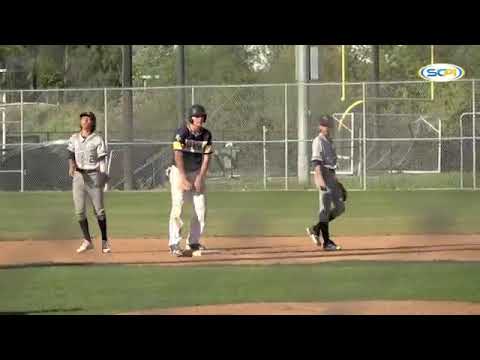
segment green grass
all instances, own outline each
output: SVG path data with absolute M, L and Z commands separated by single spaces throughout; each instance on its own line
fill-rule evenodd
M 350 192 L 346 213 L 332 224 L 333 235 L 367 235 L 429 233 L 479 233 L 480 192 L 464 191 L 369 191 L 365 192 Z M 310 191 L 284 192 L 213 192 L 208 194 L 208 207 L 206 236 L 262 236 L 303 235 L 305 226 L 315 221 L 318 208 L 318 193 Z M 0 192 L 0 239 L 20 240 L 25 239 L 62 239 L 79 237 L 79 230 L 73 212 L 73 203 L 70 192 L 26 193 Z M 163 237 L 167 234 L 171 195 L 167 192 L 110 192 L 105 195 L 110 236 L 115 237 Z M 89 211 L 93 233 L 98 233 L 95 220 Z M 190 212 L 187 205 L 185 216 L 187 226 Z
M 385 171 L 379 171 L 375 172 L 370 170 L 367 176 L 367 188 L 370 190 L 401 190 L 424 189 L 459 189 L 461 186 L 461 179 L 460 172 L 456 171 L 443 172 L 439 173 L 414 174 L 400 173 L 389 173 Z M 259 174 L 250 176 L 243 176 L 231 179 L 218 177 L 209 179 L 209 188 L 219 191 L 264 190 L 263 175 Z M 274 176 L 268 176 L 266 185 L 268 190 L 285 190 L 285 181 L 284 174 L 278 173 Z M 363 189 L 361 174 L 357 176 L 343 175 L 339 175 L 340 179 L 348 189 Z M 288 190 L 301 190 L 314 189 L 313 175 L 310 175 L 310 183 L 303 185 L 298 183 L 298 178 L 294 176 L 288 177 Z M 464 171 L 463 183 L 465 188 L 473 188 L 473 173 Z M 477 174 L 477 182 L 480 180 Z
M 480 263 L 453 263 L 447 262 L 423 263 L 343 262 L 311 265 L 236 266 L 184 267 L 169 268 L 153 266 L 109 266 L 32 268 L 0 270 L 0 312 L 99 314 L 153 308 L 250 302 L 298 302 L 383 299 L 388 300 L 439 300 L 480 302 Z

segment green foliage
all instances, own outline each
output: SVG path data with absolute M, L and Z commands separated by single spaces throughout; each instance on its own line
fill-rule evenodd
M 143 86 L 143 83 L 140 77 L 144 75 L 150 75 L 152 76 L 159 75 L 159 79 L 148 80 L 148 86 L 166 86 L 175 84 L 175 54 L 173 46 L 169 45 L 148 45 L 138 45 L 133 47 L 133 74 L 135 86 Z
M 77 87 L 105 87 L 103 86 L 113 87 L 121 85 L 121 46 L 97 45 L 78 46 L 68 45 L 71 46 L 69 75 L 72 86 Z
M 38 77 L 38 87 L 65 87 L 64 78 L 68 78 L 68 86 L 78 87 L 109 86 L 119 86 L 121 82 L 121 47 L 109 45 L 2 45 L 0 49 L 0 64 L 6 65 L 17 72 L 16 87 L 19 88 L 32 82 L 35 60 Z M 186 53 L 187 83 L 196 85 L 213 84 L 231 84 L 264 82 L 282 83 L 295 81 L 295 45 L 189 45 L 185 47 Z M 380 45 L 380 80 L 418 80 L 418 68 L 430 63 L 430 45 Z M 140 75 L 160 75 L 159 80 L 152 80 L 152 84 L 160 86 L 174 85 L 176 81 L 175 69 L 176 59 L 175 45 L 135 45 L 133 58 L 134 75 L 141 85 Z M 468 78 L 478 76 L 478 64 L 480 60 L 480 46 L 446 45 L 435 45 L 435 61 L 454 63 L 464 67 Z M 372 45 L 346 45 L 348 70 L 347 77 L 348 81 L 364 81 L 372 79 Z M 320 45 L 320 52 L 322 81 L 341 81 L 341 45 Z
M 0 49 L 0 63 L 12 71 L 5 76 L 0 76 L 0 86 L 11 88 L 113 87 L 121 86 L 121 47 L 108 45 L 2 45 Z M 186 85 L 203 85 L 261 83 L 295 83 L 295 45 L 186 45 Z M 209 91 L 201 89 L 196 99 L 215 109 L 216 127 L 220 129 L 228 129 L 227 123 L 236 123 L 240 129 L 238 137 L 247 141 L 250 134 L 261 130 L 261 126 L 267 124 L 272 132 L 281 128 L 283 121 L 281 111 L 283 93 L 272 90 L 260 90 L 218 89 Z M 407 86 L 400 85 L 378 88 L 381 97 L 401 97 L 424 98 L 426 101 L 410 102 L 385 101 L 373 104 L 368 110 L 383 113 L 421 113 L 438 114 L 443 121 L 445 135 L 458 133 L 458 118 L 463 112 L 472 111 L 471 100 L 471 88 L 463 82 L 435 85 L 435 101 L 430 101 L 430 84 Z M 142 137 L 170 127 L 170 132 L 177 121 L 177 94 L 173 89 L 161 92 L 134 93 L 134 109 L 136 130 Z M 143 86 L 142 75 L 159 75 L 159 79 L 148 80 L 148 86 L 171 86 L 176 84 L 176 47 L 172 45 L 136 45 L 133 49 L 133 72 L 136 86 Z M 380 45 L 380 81 L 419 80 L 418 69 L 430 62 L 430 45 Z M 435 61 L 458 64 L 466 70 L 466 77 L 472 78 L 478 75 L 477 65 L 480 61 L 480 46 L 435 45 Z M 347 82 L 367 81 L 372 79 L 373 54 L 371 45 L 346 45 Z M 341 45 L 320 45 L 321 81 L 341 82 Z M 337 112 L 345 107 L 343 103 L 339 104 L 340 86 L 311 91 L 311 113 Z M 93 108 L 101 111 L 103 104 L 102 97 L 87 93 L 80 95 L 67 93 L 58 99 L 59 103 L 75 109 L 73 102 L 78 102 L 77 108 Z M 122 120 L 121 92 L 109 97 L 109 108 L 113 129 L 120 129 Z M 53 122 L 46 127 L 54 128 L 71 113 L 57 114 L 49 110 L 48 121 Z M 346 103 L 360 99 L 359 89 L 348 87 Z M 289 110 L 294 117 L 295 95 L 293 90 L 288 94 L 292 102 Z M 369 84 L 367 97 L 375 96 Z M 36 110 L 42 123 L 44 111 Z M 186 100 L 188 105 L 191 96 L 187 93 Z M 29 101 L 44 101 L 36 98 Z M 18 97 L 11 102 L 19 102 Z

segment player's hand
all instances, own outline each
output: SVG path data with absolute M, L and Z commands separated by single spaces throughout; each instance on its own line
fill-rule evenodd
M 69 176 L 73 178 L 76 170 L 76 167 L 74 166 L 70 166 L 69 169 Z
M 337 181 L 338 185 L 340 189 L 340 193 L 341 191 L 343 201 L 345 202 L 347 201 L 348 193 L 344 186 L 341 182 Z
M 192 185 L 185 176 L 183 179 L 182 177 L 182 180 L 181 185 L 183 190 L 186 191 L 190 191 L 192 189 Z
M 198 175 L 195 179 L 194 185 L 195 191 L 200 193 L 203 192 L 204 186 L 204 181 L 203 177 L 199 176 Z
M 320 190 L 324 191 L 328 190 L 327 189 L 326 185 L 324 181 L 318 181 L 318 184 L 317 185 Z
M 100 188 L 104 188 L 107 183 L 109 182 L 110 178 L 108 174 L 103 172 L 99 172 L 97 173 L 96 182 L 96 186 Z

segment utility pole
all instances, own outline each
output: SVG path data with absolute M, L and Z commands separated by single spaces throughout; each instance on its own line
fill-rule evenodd
M 296 76 L 298 101 L 297 110 L 298 148 L 297 171 L 299 184 L 306 185 L 309 181 L 309 176 L 308 145 L 307 141 L 308 131 L 308 90 L 306 84 L 308 80 L 307 70 L 309 65 L 308 46 L 306 45 L 296 45 L 295 50 Z
M 123 134 L 123 141 L 129 144 L 125 148 L 123 161 L 124 175 L 124 190 L 133 190 L 133 157 L 131 144 L 133 141 L 133 110 L 132 89 L 124 89 L 122 95 Z M 132 88 L 132 45 L 122 45 L 122 88 Z

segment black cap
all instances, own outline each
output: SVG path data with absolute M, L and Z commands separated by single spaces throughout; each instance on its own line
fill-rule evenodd
M 205 109 L 202 105 L 196 104 L 194 105 L 192 105 L 190 112 L 190 117 L 193 116 L 206 116 L 207 114 Z
M 331 117 L 329 116 L 321 116 L 319 119 L 319 125 L 327 127 L 331 127 L 333 126 L 333 122 Z

